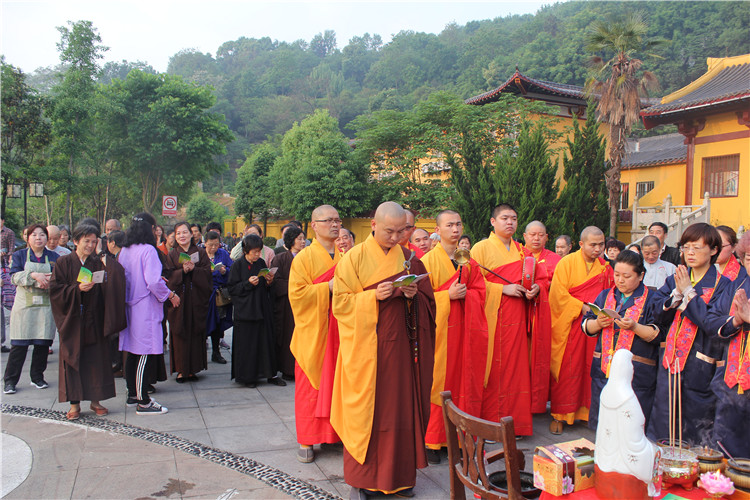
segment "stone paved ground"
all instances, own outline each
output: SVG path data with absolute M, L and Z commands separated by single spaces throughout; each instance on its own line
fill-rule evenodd
M 2 420 L 3 432 L 19 437 L 28 443 L 35 455 L 31 475 L 7 498 L 112 498 L 117 495 L 99 494 L 103 491 L 122 492 L 122 497 L 132 497 L 126 488 L 134 484 L 142 484 L 138 492 L 145 497 L 187 498 L 194 496 L 217 498 L 276 498 L 283 493 L 269 489 L 268 485 L 241 473 L 167 447 L 111 432 L 97 431 L 85 426 L 70 426 L 68 431 L 59 430 L 62 424 L 43 419 L 29 424 L 30 418 L 5 414 Z M 167 415 L 139 416 L 124 404 L 125 384 L 123 379 L 116 379 L 118 396 L 102 403 L 111 411 L 105 419 L 169 434 L 257 461 L 333 494 L 348 498 L 350 490 L 343 480 L 341 447 L 316 448 L 316 461 L 312 464 L 300 464 L 296 459 L 297 446 L 294 419 L 294 383 L 289 383 L 286 388 L 261 383 L 256 389 L 246 388 L 230 381 L 230 366 L 209 362 L 208 370 L 200 373 L 198 382 L 178 384 L 172 379 L 158 384 L 153 398 L 170 409 Z M 45 375 L 51 387 L 42 391 L 32 387 L 28 377 L 29 355 L 16 395 L 2 395 L 3 405 L 20 405 L 48 410 L 68 411 L 69 404 L 57 402 L 58 357 L 56 344 Z M 535 436 L 519 441 L 519 447 L 526 450 L 526 470 L 531 469 L 531 453 L 536 446 L 582 437 L 593 440 L 594 434 L 583 425 L 567 427 L 562 437 L 551 436 L 548 430 L 550 415 L 539 415 L 534 418 Z M 448 468 L 444 459 L 442 464 L 419 470 L 415 492 L 419 498 L 449 498 Z M 103 469 L 121 471 L 114 482 L 96 474 Z M 181 480 L 194 486 L 183 490 Z M 88 413 L 88 405 L 84 402 L 82 415 Z M 231 329 L 226 340 L 231 344 Z M 3 365 L 8 354 L 2 354 Z

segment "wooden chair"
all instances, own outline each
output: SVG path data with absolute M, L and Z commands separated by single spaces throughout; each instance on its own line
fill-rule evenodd
M 503 417 L 499 423 L 492 422 L 472 416 L 460 410 L 452 400 L 450 391 L 445 391 L 441 393 L 443 403 L 443 416 L 447 435 L 451 499 L 466 500 L 464 486 L 482 498 L 494 500 L 509 498 L 515 500 L 523 499 L 521 492 L 520 472 L 525 466 L 524 453 L 517 449 L 512 417 Z M 489 482 L 486 465 L 504 458 L 507 480 L 507 496 Z M 488 440 L 502 444 L 502 448 L 485 454 L 485 444 Z

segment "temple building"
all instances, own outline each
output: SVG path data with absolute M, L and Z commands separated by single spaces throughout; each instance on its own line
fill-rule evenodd
M 636 198 L 639 207 L 660 205 L 669 196 L 673 207 L 697 207 L 706 203 L 705 192 L 710 199 L 709 223 L 727 225 L 736 229 L 750 226 L 750 54 L 726 58 L 707 58 L 708 71 L 704 75 L 685 87 L 662 98 L 660 103 L 643 110 L 640 115 L 647 130 L 665 124 L 675 124 L 679 133 L 648 138 L 630 142 L 621 177 L 623 190 L 621 208 L 631 208 Z

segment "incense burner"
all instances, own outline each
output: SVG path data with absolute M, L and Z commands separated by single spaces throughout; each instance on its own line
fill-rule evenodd
M 723 471 L 727 465 L 723 461 L 723 454 L 716 450 L 703 446 L 697 446 L 689 449 L 696 454 L 699 462 L 700 473 L 712 472 L 718 470 Z
M 673 485 L 679 485 L 688 490 L 693 489 L 695 481 L 698 477 L 699 471 L 699 464 L 697 455 L 693 452 L 687 449 L 682 449 L 667 446 L 662 448 L 661 466 L 663 473 L 663 481 L 666 487 Z
M 725 474 L 733 481 L 735 486 L 740 488 L 746 492 L 750 492 L 750 459 L 744 458 L 736 458 L 734 459 L 729 459 L 727 468 Z

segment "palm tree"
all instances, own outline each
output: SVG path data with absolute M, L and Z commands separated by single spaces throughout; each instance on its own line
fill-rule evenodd
M 648 91 L 658 88 L 658 82 L 653 72 L 641 71 L 642 61 L 632 56 L 636 51 L 647 49 L 666 41 L 658 38 L 646 39 L 648 27 L 641 12 L 636 12 L 629 15 L 624 21 L 618 22 L 595 21 L 590 27 L 587 36 L 587 50 L 596 54 L 614 53 L 613 57 L 607 60 L 597 54 L 590 61 L 595 74 L 586 82 L 587 94 L 598 100 L 598 120 L 609 125 L 608 141 L 610 166 L 605 175 L 609 194 L 610 216 L 610 235 L 615 236 L 620 192 L 620 172 L 627 138 L 634 124 L 638 121 L 642 102 L 640 97 L 648 95 Z

